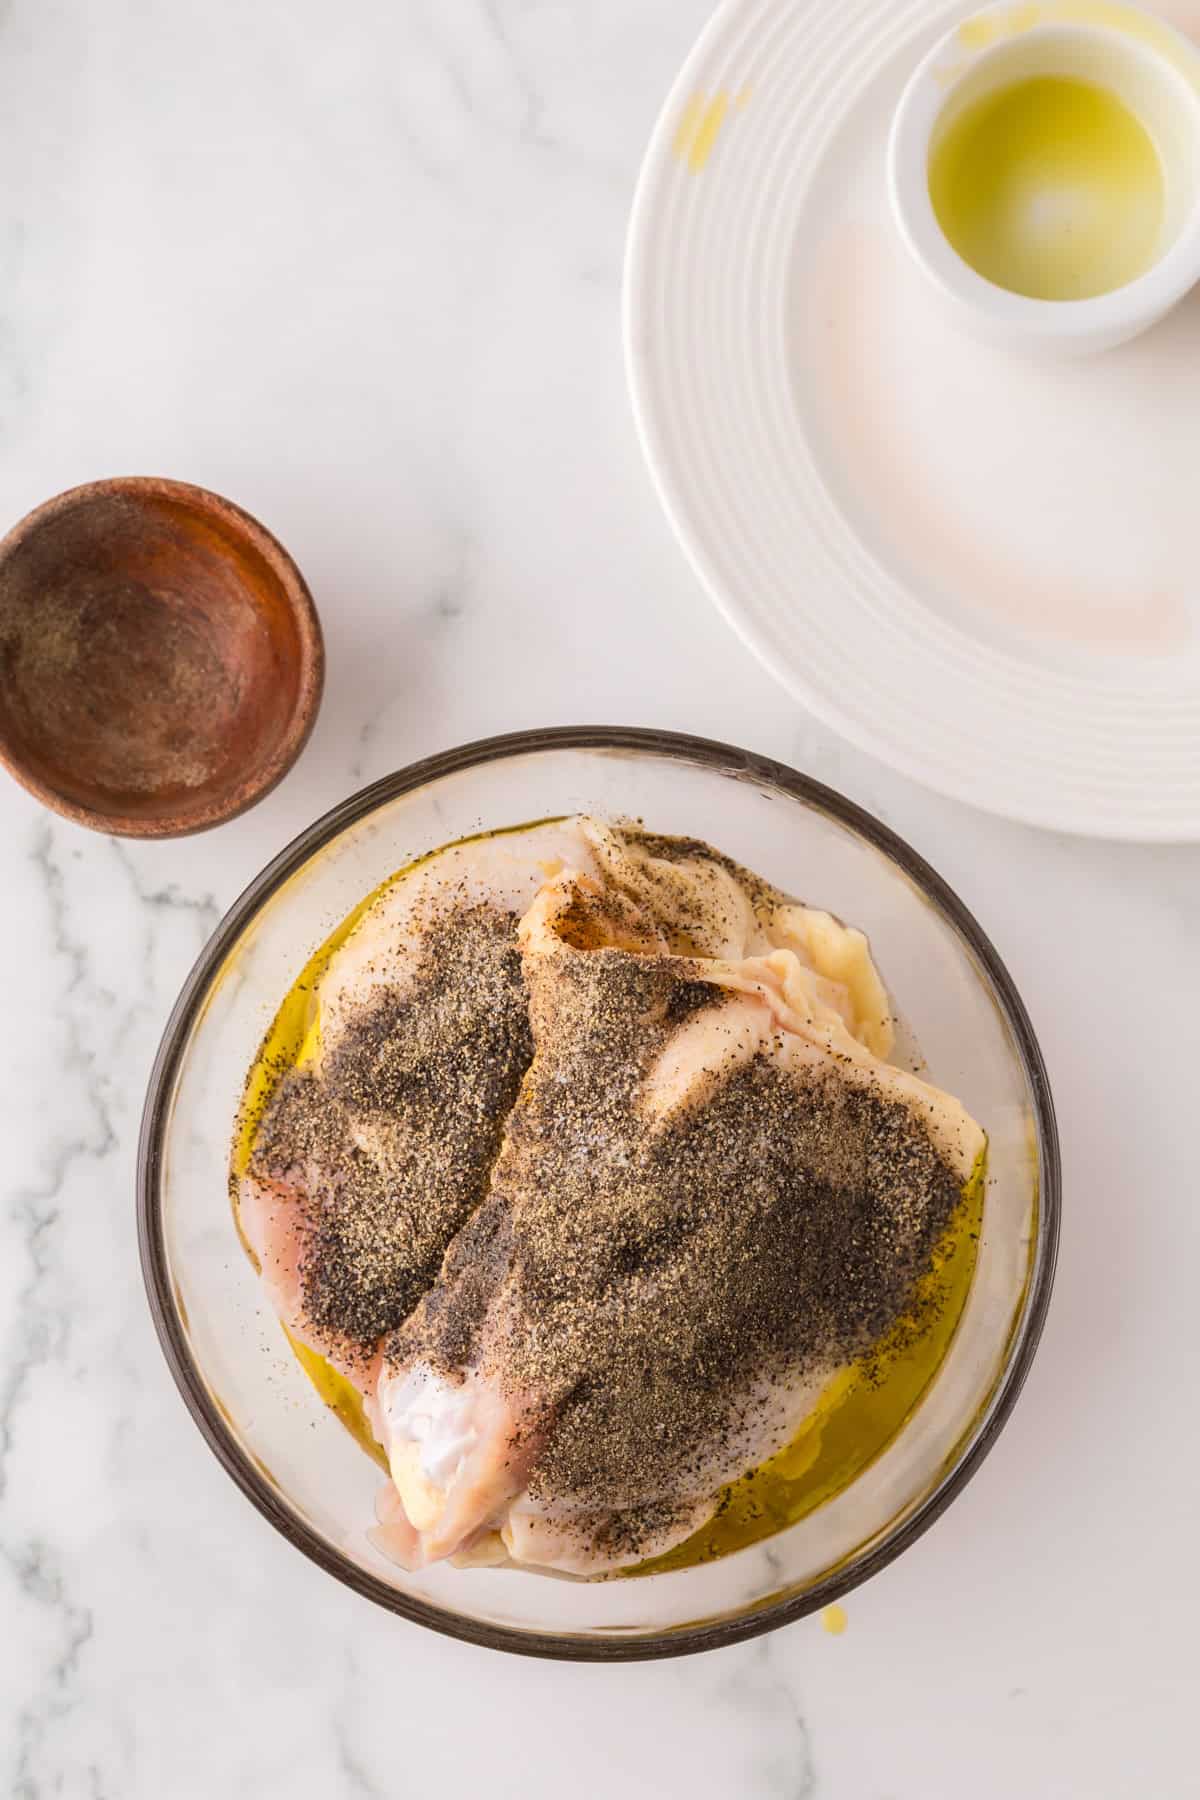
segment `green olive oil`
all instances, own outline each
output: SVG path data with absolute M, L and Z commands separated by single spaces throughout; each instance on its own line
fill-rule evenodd
M 953 115 L 933 140 L 928 173 L 930 198 L 944 234 L 959 255 L 989 282 L 1020 295 L 1047 301 L 1079 301 L 1114 291 L 1142 275 L 1158 257 L 1165 211 L 1165 182 L 1159 155 L 1151 136 L 1136 114 L 1110 90 L 1082 79 L 1038 75 L 984 94 Z

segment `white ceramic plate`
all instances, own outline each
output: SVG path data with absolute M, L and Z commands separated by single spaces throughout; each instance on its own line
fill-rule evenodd
M 895 102 L 914 62 L 969 7 L 936 0 L 726 0 L 701 38 L 667 102 L 646 158 L 632 217 L 626 276 L 626 348 L 637 422 L 662 499 L 693 565 L 733 627 L 798 698 L 847 737 L 933 788 L 1025 821 L 1087 834 L 1158 841 L 1200 838 L 1200 294 L 1132 346 L 1078 363 L 1040 364 L 979 345 L 942 312 L 901 245 L 887 210 L 884 143 Z M 1177 0 L 1168 16 L 1200 37 L 1200 0 Z

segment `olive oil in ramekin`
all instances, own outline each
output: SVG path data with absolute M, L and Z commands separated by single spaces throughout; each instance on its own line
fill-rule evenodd
M 1049 301 L 1079 301 L 1111 292 L 1144 275 L 1158 257 L 1167 205 L 1164 173 L 1156 145 L 1142 121 L 1117 94 L 1089 80 L 1039 74 L 982 94 L 949 118 L 931 144 L 928 190 L 936 216 L 949 243 L 972 269 L 996 286 L 1027 297 Z

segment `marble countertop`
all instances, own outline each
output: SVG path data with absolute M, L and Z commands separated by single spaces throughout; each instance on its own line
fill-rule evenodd
M 0 783 L 4 984 L 0 1114 L 5 1150 L 0 1268 L 0 1791 L 23 1800 L 324 1800 L 328 1796 L 747 1796 L 751 1800 L 932 1800 L 1193 1795 L 1200 1472 L 1194 1123 L 1200 1040 L 1200 849 L 1129 850 L 1036 833 L 940 800 L 855 753 L 804 716 L 742 650 L 697 589 L 654 500 L 632 429 L 621 360 L 618 289 L 630 188 L 662 93 L 709 9 L 704 0 L 170 0 L 10 0 L 0 24 L 0 521 L 77 481 L 120 471 L 175 474 L 228 492 L 284 538 L 310 579 L 328 632 L 328 695 L 311 745 L 294 775 L 253 813 L 208 837 L 156 846 L 113 842 L 54 820 L 9 782 Z M 168 1378 L 144 1301 L 135 1243 L 132 1163 L 145 1079 L 174 993 L 219 915 L 266 859 L 314 816 L 367 780 L 450 743 L 520 726 L 581 721 L 665 725 L 728 739 L 805 768 L 873 810 L 933 860 L 983 921 L 1027 998 L 1050 1065 L 1065 1143 L 1066 1211 L 1059 1282 L 1044 1344 L 1017 1412 L 978 1477 L 927 1537 L 849 1602 L 843 1637 L 809 1621 L 747 1646 L 670 1664 L 599 1668 L 534 1664 L 443 1641 L 372 1608 L 303 1560 L 248 1507 L 203 1444 Z

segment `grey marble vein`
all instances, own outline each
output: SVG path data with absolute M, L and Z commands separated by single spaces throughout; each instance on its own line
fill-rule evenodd
M 482 13 L 495 39 L 504 52 L 524 103 L 524 111 L 519 127 L 519 135 L 522 141 L 550 148 L 556 147 L 556 141 L 543 133 L 542 124 L 545 110 L 544 101 L 532 82 L 516 51 L 506 17 L 508 9 L 502 0 L 481 0 Z
M 47 824 L 38 827 L 30 860 L 40 879 L 49 925 L 52 963 L 48 972 L 61 993 L 57 1017 L 65 1039 L 61 1053 L 62 1072 L 80 1084 L 88 1129 L 46 1144 L 40 1180 L 9 1195 L 8 1216 L 17 1225 L 28 1273 L 6 1334 L 8 1346 L 0 1389 L 0 1499 L 8 1482 L 7 1464 L 17 1415 L 37 1365 L 63 1352 L 70 1330 L 70 1320 L 61 1310 L 46 1303 L 46 1286 L 54 1268 L 54 1236 L 61 1227 L 61 1201 L 68 1176 L 80 1161 L 99 1162 L 116 1147 L 117 1138 L 94 1051 L 86 1048 L 71 1001 L 87 975 L 88 948 L 68 930 L 62 870 L 54 856 L 54 829 Z
M 810 1741 L 810 1732 L 793 1687 L 775 1663 L 770 1637 L 755 1641 L 743 1655 L 742 1667 L 726 1685 L 726 1696 L 744 1715 L 756 1718 L 762 1733 L 750 1756 L 750 1791 L 779 1796 L 779 1800 L 812 1800 L 817 1792 L 817 1779 Z
M 47 1790 L 36 1773 L 47 1743 L 59 1722 L 74 1704 L 73 1683 L 84 1651 L 94 1633 L 94 1621 L 90 1611 L 73 1603 L 49 1547 L 32 1541 L 15 1556 L 6 1549 L 1 1552 L 22 1594 L 53 1618 L 58 1642 L 36 1698 L 19 1709 L 17 1720 L 17 1748 L 13 1788 L 14 1800 L 39 1800 Z

